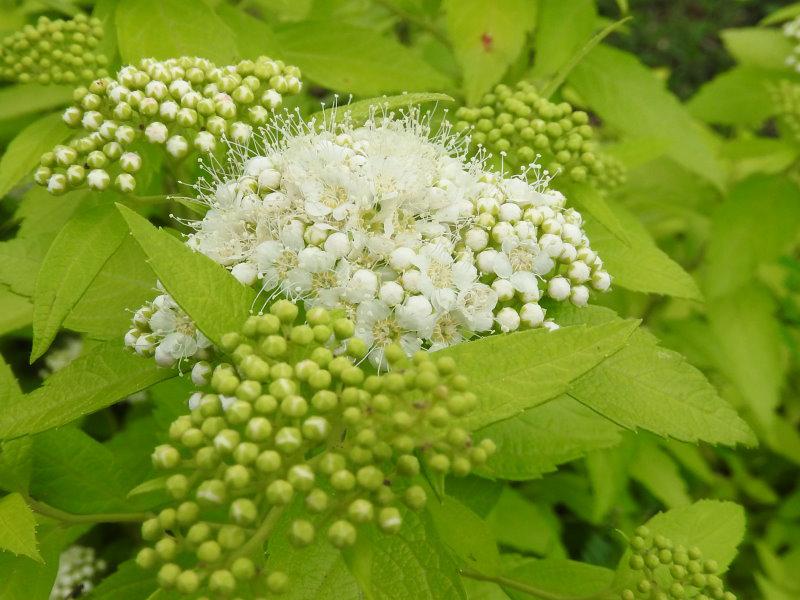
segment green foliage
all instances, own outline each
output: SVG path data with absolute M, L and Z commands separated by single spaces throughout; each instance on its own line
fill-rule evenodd
M 36 533 L 36 525 L 33 514 L 23 498 L 19 493 L 12 493 L 0 499 L 0 550 L 19 555 L 24 555 L 42 562 L 42 558 L 37 548 Z

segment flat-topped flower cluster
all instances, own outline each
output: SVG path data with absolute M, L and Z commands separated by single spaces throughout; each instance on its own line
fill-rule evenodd
M 278 295 L 305 302 L 306 307 L 341 309 L 356 323 L 357 335 L 369 345 L 373 364 L 383 363 L 382 349 L 397 343 L 410 354 L 419 349 L 439 349 L 491 331 L 513 331 L 522 327 L 557 326 L 545 318 L 545 310 L 538 302 L 544 297 L 585 306 L 591 289 L 607 291 L 611 280 L 583 231 L 581 214 L 565 205 L 566 197 L 548 187 L 549 177 L 532 164 L 516 177 L 486 170 L 484 156 L 468 158 L 469 139 L 453 132 L 446 123 L 433 132 L 431 118 L 414 111 L 397 115 L 375 111 L 363 126 L 335 113 L 320 124 L 285 115 L 260 132 L 257 150 L 234 146 L 227 166 L 208 165 L 210 177 L 195 184 L 201 200 L 210 208 L 202 220 L 187 223 L 194 229 L 187 244 L 225 266 L 245 285 L 260 285 L 267 300 Z

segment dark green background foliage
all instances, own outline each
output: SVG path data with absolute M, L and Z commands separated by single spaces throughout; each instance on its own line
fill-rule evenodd
M 503 97 L 536 89 L 525 101 L 543 116 L 537 153 L 555 167 L 570 166 L 552 182 L 585 217 L 584 229 L 612 277 L 612 290 L 585 308 L 548 306 L 562 330 L 522 332 L 464 344 L 448 351 L 471 376 L 484 404 L 470 427 L 499 446 L 486 471 L 446 483 L 446 498 L 418 516 L 409 516 L 401 536 L 364 535 L 355 558 L 318 543 L 298 556 L 280 535 L 268 544 L 269 558 L 297 582 L 290 598 L 356 598 L 359 585 L 368 597 L 506 600 L 529 597 L 522 588 L 543 590 L 545 598 L 615 598 L 642 578 L 627 542 L 640 524 L 680 545 L 696 546 L 725 573 L 726 587 L 742 599 L 791 600 L 800 597 L 800 77 L 784 62 L 794 46 L 781 32 L 782 23 L 800 14 L 800 4 L 755 0 L 202 0 L 0 0 L 0 37 L 44 16 L 68 19 L 81 12 L 100 18 L 105 35 L 99 49 L 110 59 L 109 72 L 144 57 L 202 56 L 222 66 L 266 54 L 301 68 L 303 92 L 284 99 L 284 106 L 309 117 L 325 103 L 389 96 L 393 107 L 407 106 L 403 93 L 457 125 L 480 127 L 480 109 L 492 106 L 484 135 L 516 160 L 534 153 L 520 126 L 501 133 Z M 212 340 L 238 326 L 254 297 L 218 266 L 176 241 L 186 230 L 170 216 L 189 217 L 196 208 L 169 198 L 200 174 L 195 160 L 170 161 L 161 149 L 141 143 L 143 166 L 135 195 L 79 189 L 55 198 L 31 181 L 41 155 L 70 135 L 58 116 L 72 102 L 72 85 L 0 83 L 0 481 L 0 599 L 43 600 L 49 595 L 60 551 L 76 541 L 95 548 L 114 572 L 90 598 L 143 600 L 156 590 L 156 581 L 129 561 L 142 540 L 136 523 L 96 515 L 140 515 L 167 502 L 157 484 L 129 491 L 156 476 L 149 454 L 184 407 L 192 385 L 174 369 L 162 369 L 122 348 L 132 311 L 153 298 L 157 278 Z M 55 352 L 80 337 L 82 357 L 41 382 Z M 558 122 L 587 126 L 568 153 Z M 142 388 L 149 388 L 145 402 L 121 401 Z M 368 113 L 368 102 L 353 107 L 358 117 Z

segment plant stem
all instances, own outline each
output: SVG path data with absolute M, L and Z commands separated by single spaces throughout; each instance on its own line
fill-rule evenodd
M 239 557 L 250 555 L 265 542 L 272 532 L 286 507 L 284 506 L 273 506 L 267 514 L 264 520 L 251 538 L 235 552 L 231 554 L 228 563 L 230 564 Z
M 541 600 L 598 600 L 606 595 L 609 590 L 604 590 L 588 596 L 567 596 L 551 592 L 534 587 L 522 582 L 500 576 L 492 576 L 468 569 L 461 569 L 460 574 L 465 577 L 479 581 L 484 581 L 489 582 L 529 594 Z
M 400 7 L 396 6 L 391 0 L 375 0 L 377 3 L 396 15 L 396 16 L 425 30 L 431 34 L 438 40 L 449 48 L 450 43 L 448 38 L 444 32 L 434 25 L 426 20 L 406 11 Z
M 150 516 L 145 513 L 111 513 L 77 514 L 71 513 L 58 509 L 47 504 L 28 497 L 26 500 L 32 510 L 40 514 L 66 523 L 75 524 L 97 523 L 110 522 L 131 522 L 144 521 Z

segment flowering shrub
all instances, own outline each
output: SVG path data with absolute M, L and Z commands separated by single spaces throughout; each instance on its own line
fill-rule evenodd
M 25 2 L 10 16 L 0 55 L 1 210 L 0 293 L 0 597 L 8 600 L 226 598 L 507 600 L 526 597 L 553 600 L 791 598 L 800 593 L 796 574 L 797 434 L 797 232 L 800 228 L 795 55 L 797 8 L 787 6 L 758 26 L 720 34 L 739 65 L 711 80 L 684 106 L 634 56 L 611 47 L 605 39 L 638 25 L 591 2 L 460 1 L 303 3 L 106 0 L 81 4 Z

